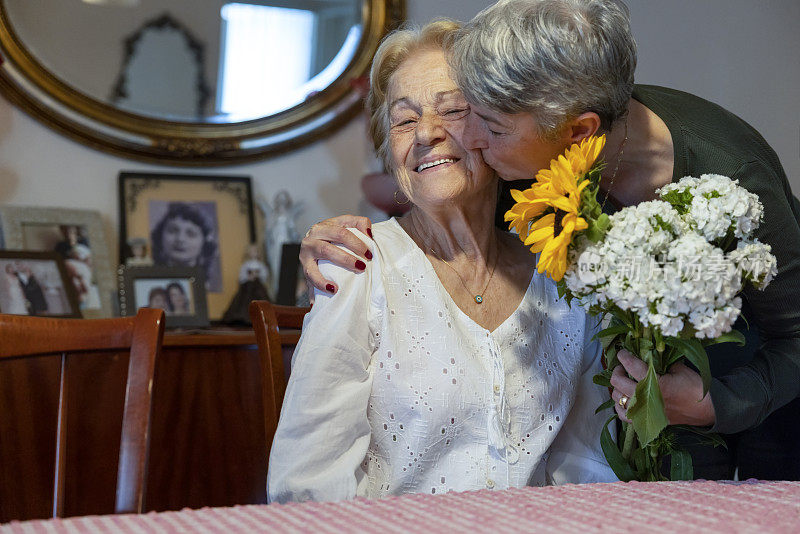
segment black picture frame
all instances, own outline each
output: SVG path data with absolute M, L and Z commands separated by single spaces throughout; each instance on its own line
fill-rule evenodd
M 124 265 L 130 253 L 128 243 L 132 239 L 144 240 L 152 253 L 152 264 L 156 266 L 179 266 L 182 262 L 165 259 L 162 253 L 166 247 L 160 247 L 155 241 L 161 223 L 156 224 L 156 210 L 163 214 L 162 223 L 166 220 L 178 205 L 187 205 L 203 215 L 211 231 L 203 233 L 209 241 L 209 250 L 216 255 L 206 261 L 185 262 L 184 266 L 204 264 L 207 290 L 209 320 L 215 321 L 221 318 L 239 288 L 238 271 L 250 244 L 255 241 L 255 225 L 252 198 L 252 184 L 249 176 L 214 175 L 122 171 L 119 175 L 119 236 L 120 264 Z M 206 242 L 201 254 L 206 255 Z
M 140 307 L 156 307 L 165 310 L 166 327 L 203 327 L 209 325 L 206 297 L 204 273 L 202 269 L 195 267 L 171 267 L 155 266 L 121 267 L 118 272 L 120 284 L 119 295 L 121 316 L 134 316 Z M 170 306 L 171 285 L 180 288 L 186 301 L 185 311 L 177 311 Z M 163 305 L 144 306 L 153 302 L 154 295 L 163 297 Z
M 81 318 L 77 294 L 71 279 L 67 273 L 63 259 L 57 252 L 6 250 L 0 250 L 0 275 L 2 279 L 0 286 L 0 313 L 61 318 Z M 30 271 L 21 278 L 18 273 L 21 266 Z M 55 307 L 60 311 L 46 312 Z M 22 306 L 27 312 L 22 313 Z M 9 269 L 16 270 L 12 274 Z M 12 296 L 12 290 L 16 295 Z
M 299 257 L 300 247 L 300 243 L 284 243 L 282 247 L 280 271 L 278 282 L 278 290 L 276 300 L 276 304 L 293 306 L 297 305 L 297 284 L 300 266 Z

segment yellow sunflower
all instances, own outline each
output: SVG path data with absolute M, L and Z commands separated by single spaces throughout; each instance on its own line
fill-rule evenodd
M 587 138 L 579 144 L 574 144 L 562 155 L 551 161 L 550 168 L 541 170 L 536 176 L 537 182 L 525 191 L 512 190 L 511 193 L 516 203 L 505 215 L 505 220 L 516 230 L 526 246 L 530 246 L 533 253 L 541 253 L 538 263 L 538 271 L 547 273 L 554 281 L 561 281 L 567 268 L 567 253 L 574 233 L 588 228 L 588 222 L 580 216 L 581 202 L 581 191 L 591 183 L 585 176 L 591 168 L 604 145 L 605 136 Z

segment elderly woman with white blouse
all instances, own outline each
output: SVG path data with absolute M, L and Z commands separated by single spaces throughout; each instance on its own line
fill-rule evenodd
M 597 323 L 559 299 L 554 283 L 535 272 L 535 258 L 515 237 L 494 227 L 495 196 L 497 177 L 476 150 L 467 150 L 461 140 L 469 107 L 449 74 L 443 46 L 459 26 L 452 21 L 436 21 L 419 30 L 394 31 L 382 44 L 372 65 L 369 101 L 372 133 L 377 148 L 413 206 L 406 216 L 374 225 L 370 237 L 353 230 L 365 243 L 373 260 L 358 274 L 323 262 L 323 274 L 339 286 L 336 292 L 317 292 L 292 361 L 292 371 L 270 457 L 268 489 L 270 501 L 334 500 L 418 492 L 433 493 L 551 484 L 616 480 L 598 447 L 603 418 L 593 412 L 604 400 L 604 390 L 591 382 L 599 368 L 601 348 L 592 338 Z

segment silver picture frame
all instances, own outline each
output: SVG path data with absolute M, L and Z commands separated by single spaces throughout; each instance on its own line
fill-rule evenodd
M 119 286 L 120 316 L 135 316 L 139 308 L 145 307 L 160 308 L 165 311 L 166 326 L 170 328 L 179 327 L 205 327 L 209 325 L 204 274 L 202 269 L 197 267 L 181 267 L 149 266 L 127 267 L 120 265 L 117 272 Z M 178 311 L 172 307 L 170 294 L 171 286 L 176 286 L 183 297 L 186 308 Z M 157 292 L 163 295 L 161 303 L 157 304 L 152 301 Z

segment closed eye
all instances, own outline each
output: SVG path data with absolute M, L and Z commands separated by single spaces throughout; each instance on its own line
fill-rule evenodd
M 469 108 L 452 108 L 454 109 L 449 109 L 443 112 L 442 116 L 448 120 L 459 120 L 465 117 L 469 114 Z
M 408 126 L 414 124 L 416 121 L 413 119 L 407 119 L 396 123 L 391 126 L 392 129 L 397 128 Z

